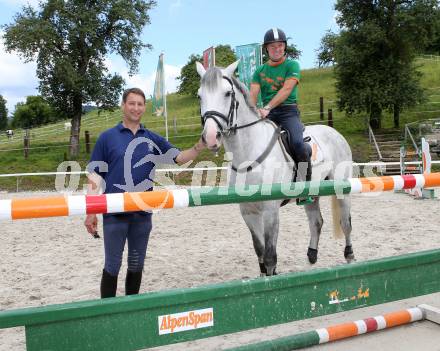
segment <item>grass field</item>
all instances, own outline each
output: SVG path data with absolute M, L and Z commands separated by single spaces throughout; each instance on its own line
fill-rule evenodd
M 28 159 L 24 158 L 22 130 L 16 130 L 13 139 L 7 139 L 4 134 L 0 135 L 0 174 L 38 172 L 55 172 L 63 161 L 68 160 L 68 147 L 70 131 L 64 130 L 64 121 L 31 130 L 30 150 Z M 324 112 L 332 109 L 335 128 L 346 137 L 352 148 L 355 161 L 368 161 L 368 141 L 366 131 L 366 115 L 347 117 L 336 109 L 336 95 L 332 68 L 303 70 L 299 96 L 302 119 L 305 124 L 319 122 L 319 97 L 324 97 Z M 201 131 L 198 100 L 191 97 L 172 94 L 167 96 L 169 140 L 179 148 L 191 147 L 198 139 Z M 420 70 L 423 74 L 422 85 L 426 90 L 428 102 L 407 111 L 401 113 L 401 125 L 419 120 L 440 117 L 440 61 L 419 60 Z M 98 136 L 102 131 L 115 125 L 121 118 L 120 111 L 98 113 L 94 111 L 83 116 L 81 124 L 81 151 L 76 160 L 83 171 L 90 157 L 86 152 L 84 132 L 90 132 L 92 147 Z M 20 190 L 48 188 L 53 190 L 55 177 L 47 176 L 34 176 L 19 179 Z M 151 103 L 148 103 L 143 121 L 148 128 L 165 136 L 164 119 L 151 115 Z M 205 150 L 196 161 L 212 161 L 219 166 L 223 161 L 222 152 L 217 157 Z M 16 190 L 17 182 L 16 178 L 0 178 L 0 190 Z M 393 123 L 391 114 L 385 112 L 382 123 L 384 128 L 391 128 Z

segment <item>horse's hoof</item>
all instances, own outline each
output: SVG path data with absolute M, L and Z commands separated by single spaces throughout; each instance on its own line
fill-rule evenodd
M 318 254 L 318 250 L 309 247 L 307 252 L 307 256 L 309 261 L 311 264 L 315 264 L 317 261 Z
M 351 245 L 349 245 L 345 247 L 344 252 L 344 256 L 347 262 L 347 263 L 351 263 L 355 261 L 355 258 L 353 250 Z
M 356 261 L 355 257 L 353 256 L 355 255 L 348 255 L 350 256 L 346 257 L 346 262 L 348 263 L 352 263 Z
M 264 263 L 259 263 L 260 272 L 260 276 L 265 276 L 267 275 L 267 271 L 265 266 Z

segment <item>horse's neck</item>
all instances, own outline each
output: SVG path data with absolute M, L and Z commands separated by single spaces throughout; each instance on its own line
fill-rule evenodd
M 261 122 L 245 128 L 237 130 L 235 134 L 232 134 L 225 139 L 225 150 L 233 153 L 234 164 L 239 164 L 245 161 L 252 161 L 258 158 L 264 151 L 267 147 L 275 129 L 267 123 Z M 245 104 L 247 103 L 243 99 L 237 112 L 237 125 L 240 126 L 254 122 L 260 118 Z

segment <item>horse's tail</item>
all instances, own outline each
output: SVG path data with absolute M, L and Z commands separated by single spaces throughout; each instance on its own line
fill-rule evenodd
M 332 197 L 331 195 L 332 210 L 333 230 L 333 235 L 335 239 L 339 239 L 343 237 L 344 235 L 341 224 L 341 211 L 337 199 L 335 195 L 333 195 Z

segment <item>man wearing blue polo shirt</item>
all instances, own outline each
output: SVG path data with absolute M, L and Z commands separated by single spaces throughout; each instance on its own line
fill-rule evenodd
M 151 191 L 153 186 L 154 169 L 157 163 L 175 163 L 182 164 L 194 159 L 205 146 L 201 140 L 190 149 L 180 151 L 161 136 L 146 129 L 140 122 L 145 109 L 145 96 L 142 90 L 134 87 L 123 92 L 122 105 L 123 120 L 116 126 L 103 132 L 99 137 L 94 147 L 88 169 L 90 173 L 88 189 L 88 194 L 97 194 L 101 187 L 105 193 L 113 193 Z M 128 241 L 128 266 L 125 284 L 126 295 L 138 294 L 140 288 L 145 257 L 150 232 L 152 228 L 151 213 L 142 211 L 129 213 L 103 214 L 103 222 L 105 261 L 101 282 L 101 298 L 112 297 L 116 296 L 118 275 L 121 265 L 125 242 Z M 97 217 L 94 213 L 86 216 L 85 225 L 90 235 L 96 235 L 98 224 Z

